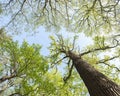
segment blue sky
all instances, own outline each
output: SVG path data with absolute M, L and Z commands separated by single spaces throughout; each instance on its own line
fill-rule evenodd
M 49 50 L 46 48 L 48 48 L 50 44 L 50 40 L 51 41 L 49 37 L 50 35 L 54 35 L 55 37 L 55 33 L 53 32 L 46 32 L 44 27 L 39 27 L 37 30 L 38 33 L 36 33 L 32 35 L 29 34 L 31 33 L 26 32 L 22 32 L 22 34 L 16 35 L 13 36 L 14 41 L 16 41 L 16 39 L 19 43 L 20 44 L 25 40 L 26 41 L 30 44 L 34 44 L 33 43 L 42 45 L 42 50 L 41 51 L 42 55 L 46 55 L 45 56 L 49 54 Z M 87 37 L 82 33 L 78 33 L 80 34 L 76 34 L 80 37 L 79 38 L 76 43 L 80 46 L 80 49 L 84 48 L 85 46 L 91 44 L 92 42 L 91 38 Z M 61 34 L 64 36 L 62 37 L 69 38 L 73 38 L 75 34 L 76 33 L 68 32 L 64 29 L 60 29 L 62 30 L 57 34 Z

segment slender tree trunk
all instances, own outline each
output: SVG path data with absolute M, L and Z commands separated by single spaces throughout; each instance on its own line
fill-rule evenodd
M 71 52 L 70 51 L 69 56 L 72 60 L 75 67 L 80 76 L 83 80 L 90 94 L 90 96 L 120 96 L 120 86 L 117 85 L 117 84 L 110 80 L 104 75 L 98 71 L 93 67 L 89 64 L 80 58 L 81 57 L 77 55 Z

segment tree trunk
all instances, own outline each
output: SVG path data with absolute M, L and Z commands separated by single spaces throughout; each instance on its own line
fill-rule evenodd
M 80 76 L 83 80 L 89 92 L 90 96 L 120 96 L 120 86 L 117 85 L 117 84 L 110 80 L 104 75 L 98 71 L 89 64 L 80 58 L 80 56 L 75 54 L 71 52 L 70 51 L 69 56 L 72 60 L 75 67 Z

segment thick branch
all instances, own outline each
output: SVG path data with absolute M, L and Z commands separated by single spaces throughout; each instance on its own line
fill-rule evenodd
M 89 50 L 85 52 L 81 53 L 81 56 L 91 53 L 97 51 L 105 50 L 114 48 L 118 45 L 116 45 L 111 47 L 107 46 L 106 46 L 102 48 L 98 48 L 91 50 Z
M 101 63 L 105 63 L 106 62 L 117 58 L 120 57 L 120 56 L 115 56 L 108 59 L 103 59 L 97 62 L 96 64 Z

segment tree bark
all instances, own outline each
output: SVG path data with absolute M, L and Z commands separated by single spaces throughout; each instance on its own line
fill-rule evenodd
M 93 67 L 89 64 L 80 58 L 80 56 L 71 52 L 69 52 L 69 56 L 72 60 L 75 67 L 80 76 L 83 80 L 89 92 L 90 96 L 120 96 L 120 86 L 119 86 L 115 83 L 106 77 L 105 75 L 98 71 Z

